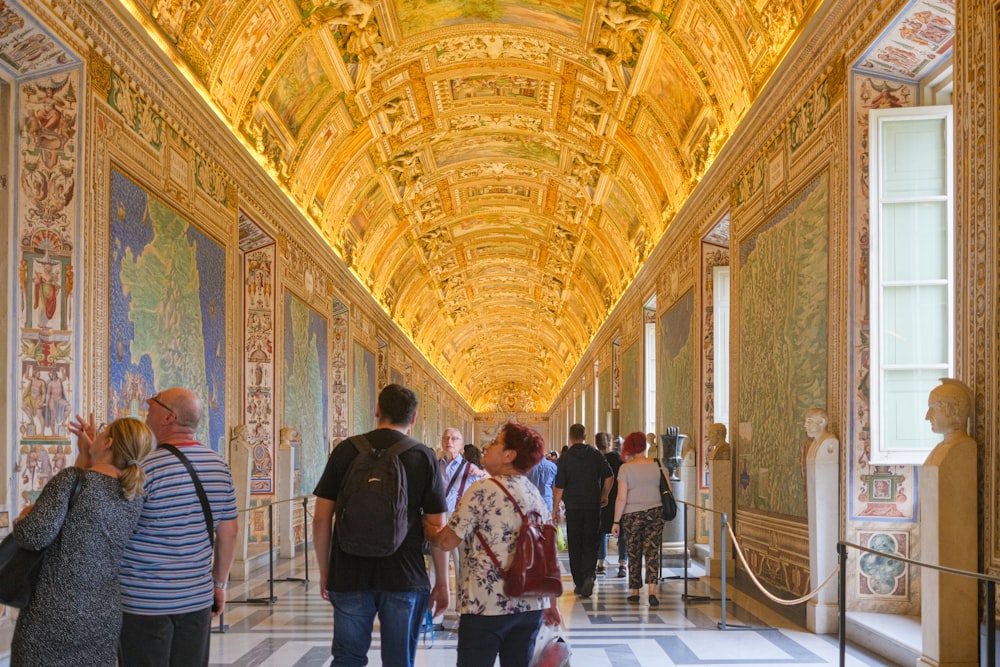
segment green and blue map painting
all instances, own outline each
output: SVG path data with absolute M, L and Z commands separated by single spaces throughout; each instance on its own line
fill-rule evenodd
M 328 394 L 326 390 L 328 373 L 328 336 L 327 321 L 314 310 L 286 290 L 284 309 L 284 425 L 294 428 L 299 434 L 292 446 L 296 449 L 295 464 L 295 496 L 312 493 L 325 467 L 328 451 Z
M 225 308 L 226 260 L 224 248 L 117 169 L 112 169 L 111 205 L 109 413 L 112 418 L 127 416 L 144 417 L 147 409 L 146 398 L 164 389 L 181 386 L 198 394 L 203 402 L 203 415 L 196 438 L 218 452 L 225 437 Z

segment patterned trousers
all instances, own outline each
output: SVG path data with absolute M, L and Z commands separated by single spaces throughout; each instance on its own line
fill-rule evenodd
M 625 535 L 628 553 L 628 578 L 629 588 L 635 590 L 642 587 L 642 562 L 645 558 L 646 576 L 645 584 L 658 584 L 660 577 L 660 555 L 664 522 L 660 506 L 648 510 L 624 514 L 621 521 L 621 528 Z

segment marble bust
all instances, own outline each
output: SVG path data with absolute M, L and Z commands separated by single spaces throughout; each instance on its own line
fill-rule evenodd
M 810 440 L 809 447 L 810 450 L 818 446 L 827 445 L 828 450 L 832 452 L 834 447 L 839 444 L 838 438 L 828 431 L 829 419 L 826 411 L 821 408 L 814 407 L 806 410 L 804 418 L 804 426 L 806 433 Z
M 707 452 L 709 460 L 731 460 L 731 446 L 726 440 L 727 432 L 727 428 L 725 424 L 719 423 L 712 423 L 708 429 L 708 448 Z
M 974 439 L 967 432 L 972 403 L 972 392 L 963 382 L 949 378 L 941 378 L 942 384 L 931 391 L 928 400 L 928 410 L 924 418 L 930 422 L 932 432 L 943 436 L 941 443 L 932 452 L 925 464 L 932 463 L 936 453 L 945 445 L 954 446 L 970 440 L 975 445 Z

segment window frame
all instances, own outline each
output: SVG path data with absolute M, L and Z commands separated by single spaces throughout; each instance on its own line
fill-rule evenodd
M 921 438 L 922 446 L 914 448 L 888 448 L 886 430 L 888 424 L 885 391 L 887 371 L 923 370 L 939 372 L 939 377 L 954 377 L 955 362 L 955 199 L 954 118 L 952 105 L 875 109 L 869 111 L 869 178 L 870 194 L 869 245 L 870 297 L 869 311 L 870 339 L 870 464 L 875 465 L 922 465 L 939 438 L 933 436 Z M 946 363 L 884 364 L 886 336 L 882 310 L 887 299 L 883 294 L 887 287 L 915 287 L 946 285 L 947 301 L 945 311 Z M 887 281 L 885 277 L 887 261 L 882 260 L 884 225 L 883 206 L 888 204 L 927 203 L 945 202 L 945 233 L 947 247 L 945 251 L 946 279 L 919 279 Z M 892 198 L 883 196 L 883 128 L 894 122 L 943 119 L 945 134 L 945 193 L 941 195 L 918 195 Z M 925 424 L 926 433 L 930 434 L 929 425 Z

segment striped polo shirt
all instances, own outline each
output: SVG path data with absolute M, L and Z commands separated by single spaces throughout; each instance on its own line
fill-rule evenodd
M 190 475 L 179 459 L 167 450 L 157 449 L 142 463 L 147 479 L 144 489 L 144 503 L 137 527 L 124 553 L 120 573 L 123 612 L 140 615 L 168 615 L 204 610 L 212 605 L 214 592 L 211 572 L 213 552 L 209 542 L 203 510 Z M 219 521 L 237 518 L 235 492 L 229 467 L 217 453 L 198 443 L 175 443 L 192 463 L 208 497 L 216 527 Z

